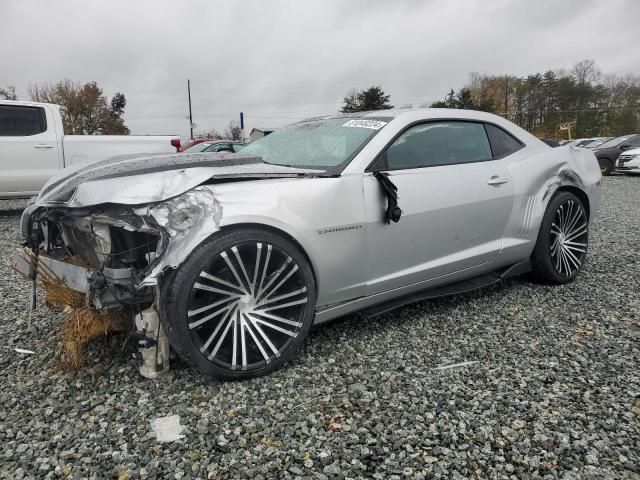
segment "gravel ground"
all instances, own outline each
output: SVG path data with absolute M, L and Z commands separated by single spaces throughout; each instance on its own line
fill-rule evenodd
M 178 363 L 164 381 L 145 381 L 120 353 L 121 336 L 98 340 L 89 347 L 92 364 L 74 375 L 52 372 L 53 336 L 60 317 L 40 306 L 29 323 L 27 285 L 5 266 L 10 251 L 18 244 L 18 213 L 14 210 L 0 211 L 0 437 L 0 478 L 267 478 L 271 477 L 350 478 L 640 478 L 640 235 L 640 178 L 606 177 L 603 204 L 592 231 L 589 261 L 576 283 L 560 287 L 546 287 L 519 278 L 475 293 L 424 303 L 369 320 L 346 319 L 314 330 L 293 363 L 268 377 L 245 382 L 211 383 Z M 185 438 L 160 444 L 149 428 L 151 419 L 178 414 Z M 435 367 L 467 361 L 479 363 L 439 370 Z M 14 346 L 35 350 L 35 355 L 17 354 Z M 1 208 L 18 209 L 22 204 L 11 202 Z

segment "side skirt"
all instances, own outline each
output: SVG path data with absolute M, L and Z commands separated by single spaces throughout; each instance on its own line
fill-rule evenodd
M 447 285 L 428 289 L 400 297 L 371 306 L 360 310 L 354 308 L 358 315 L 365 318 L 370 318 L 378 316 L 408 305 L 426 300 L 464 293 L 495 284 L 505 279 L 523 274 L 531 271 L 530 259 L 523 261 L 502 269 L 486 274 L 481 275 Z M 315 324 L 330 320 L 330 318 L 323 318 Z M 316 315 L 322 315 L 322 312 L 317 312 Z M 366 296 L 360 300 L 366 301 Z

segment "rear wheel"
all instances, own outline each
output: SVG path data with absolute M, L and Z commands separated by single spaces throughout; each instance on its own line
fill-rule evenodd
M 560 192 L 551 199 L 542 221 L 532 259 L 532 269 L 537 278 L 548 283 L 562 284 L 573 280 L 581 269 L 585 259 L 588 245 L 588 218 L 583 204 L 575 195 L 569 192 Z
M 615 165 L 613 161 L 613 160 L 606 158 L 598 158 L 598 162 L 601 170 L 602 175 L 606 176 L 611 174 L 615 169 Z
M 276 369 L 290 359 L 305 337 L 313 321 L 315 301 L 315 283 L 312 271 L 304 255 L 293 242 L 268 231 L 257 229 L 243 229 L 216 236 L 196 249 L 184 264 L 168 277 L 162 293 L 162 316 L 171 344 L 181 358 L 207 375 L 230 379 L 248 378 L 266 374 Z

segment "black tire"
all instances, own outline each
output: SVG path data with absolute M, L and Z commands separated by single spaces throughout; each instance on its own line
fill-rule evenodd
M 304 340 L 313 322 L 316 297 L 315 279 L 311 268 L 305 256 L 294 242 L 270 231 L 257 228 L 242 228 L 217 233 L 195 249 L 179 268 L 165 276 L 161 285 L 160 316 L 172 346 L 181 359 L 204 374 L 222 379 L 245 379 L 267 374 L 279 368 L 290 359 Z M 208 320 L 207 316 L 220 305 L 223 309 L 222 313 Z
M 615 165 L 614 161 L 608 158 L 597 158 L 601 171 L 602 175 L 607 176 L 611 174 L 615 169 Z
M 580 199 L 572 193 L 565 191 L 560 191 L 550 201 L 548 205 L 540 227 L 535 248 L 531 258 L 532 270 L 536 279 L 544 283 L 563 284 L 574 280 L 584 264 L 588 247 L 588 217 L 584 206 Z M 562 218 L 568 218 L 564 227 Z M 573 218 L 576 218 L 575 223 L 571 223 Z

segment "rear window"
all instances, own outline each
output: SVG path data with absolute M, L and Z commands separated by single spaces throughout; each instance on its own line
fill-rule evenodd
M 29 136 L 38 134 L 46 131 L 47 127 L 44 109 L 40 107 L 5 105 L 0 105 L 0 136 Z
M 500 128 L 490 124 L 485 124 L 485 126 L 489 139 L 493 153 L 493 158 L 501 158 L 511 154 L 523 147 L 523 144 L 511 135 Z

